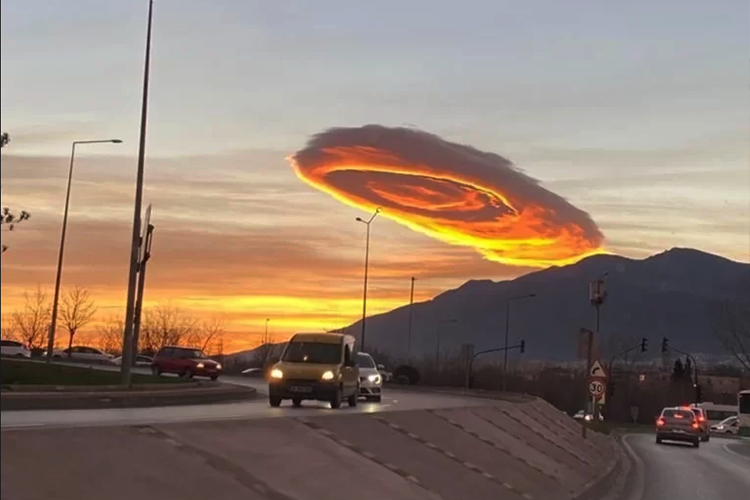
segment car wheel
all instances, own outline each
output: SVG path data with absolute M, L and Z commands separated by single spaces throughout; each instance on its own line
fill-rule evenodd
M 158 367 L 154 366 L 151 370 L 153 375 L 155 376 L 159 376 L 161 375 L 161 371 Z
M 185 378 L 192 379 L 194 376 L 194 372 L 190 369 L 188 369 L 184 371 L 183 375 Z
M 281 406 L 282 398 L 274 396 L 269 396 L 269 403 L 271 407 L 277 407 Z
M 700 440 L 695 440 L 693 443 L 693 447 L 698 448 L 700 447 Z
M 213 375 L 209 378 L 213 381 L 216 381 L 218 379 L 218 375 Z
M 356 407 L 358 402 L 359 390 L 358 390 L 348 397 L 348 406 L 351 407 Z
M 26 356 L 22 353 L 18 353 L 14 356 L 19 357 L 24 357 Z
M 341 407 L 342 397 L 342 389 L 338 388 L 335 392 L 330 401 L 330 405 L 332 409 L 337 409 Z
M 707 434 L 704 439 L 704 442 L 709 442 L 710 438 L 710 436 L 711 435 Z
M 292 401 L 293 406 L 296 407 L 301 407 L 302 403 L 302 400 L 299 398 L 293 398 Z
M 660 437 L 656 437 L 656 444 L 662 444 L 662 439 Z

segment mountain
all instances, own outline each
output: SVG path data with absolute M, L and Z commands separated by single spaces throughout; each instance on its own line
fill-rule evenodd
M 661 337 L 669 337 L 671 347 L 692 353 L 727 354 L 714 336 L 711 306 L 723 299 L 750 301 L 750 265 L 692 249 L 675 248 L 639 261 L 611 254 L 592 256 L 573 265 L 549 268 L 508 281 L 472 280 L 456 289 L 447 291 L 428 301 L 414 304 L 411 347 L 411 355 L 432 355 L 436 353 L 438 328 L 442 353 L 456 352 L 464 342 L 474 344 L 476 351 L 503 346 L 508 298 L 536 294 L 533 298 L 512 301 L 510 308 L 510 345 L 516 344 L 521 338 L 526 340 L 526 358 L 552 361 L 570 361 L 576 359 L 578 331 L 582 327 L 595 329 L 595 308 L 589 304 L 589 282 L 603 275 L 608 296 L 600 311 L 601 344 L 604 351 L 648 337 L 651 356 L 659 356 Z M 367 350 L 375 348 L 398 356 L 406 355 L 409 309 L 408 305 L 367 319 Z M 358 336 L 361 326 L 359 321 L 342 330 Z M 518 353 L 511 351 L 508 356 L 517 357 Z

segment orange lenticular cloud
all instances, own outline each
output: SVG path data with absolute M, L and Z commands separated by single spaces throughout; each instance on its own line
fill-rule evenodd
M 356 128 L 332 128 L 311 138 L 306 147 L 289 158 L 297 176 L 312 186 L 351 206 L 369 211 L 382 207 L 382 215 L 410 228 L 450 244 L 472 247 L 489 260 L 512 265 L 539 267 L 570 264 L 592 254 L 606 253 L 602 247 L 604 237 L 591 217 L 516 168 L 510 161 L 496 154 L 483 152 L 468 146 L 446 141 L 435 135 L 412 129 L 368 125 Z

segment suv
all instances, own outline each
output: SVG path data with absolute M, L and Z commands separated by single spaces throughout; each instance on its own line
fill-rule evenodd
M 692 410 L 695 414 L 700 426 L 701 434 L 701 440 L 704 442 L 708 442 L 710 439 L 710 428 L 708 419 L 706 417 L 705 411 L 701 408 L 691 405 L 690 410 Z
M 151 367 L 152 373 L 157 376 L 163 373 L 172 373 L 183 377 L 190 378 L 197 376 L 209 377 L 212 380 L 216 380 L 221 373 L 223 367 L 219 363 L 209 358 L 199 349 L 175 346 L 165 346 L 159 350 L 152 360 Z
M 656 421 L 656 443 L 661 444 L 663 440 L 670 441 L 691 442 L 695 448 L 699 448 L 702 437 L 701 427 L 696 415 L 692 409 L 681 407 L 664 408 Z

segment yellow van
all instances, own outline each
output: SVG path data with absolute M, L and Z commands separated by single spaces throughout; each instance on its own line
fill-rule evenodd
M 354 348 L 355 338 L 349 335 L 329 333 L 298 333 L 293 336 L 285 348 L 278 363 L 273 366 L 269 372 L 268 383 L 269 404 L 273 407 L 279 407 L 284 399 L 291 399 L 295 407 L 300 406 L 303 400 L 314 400 L 330 402 L 331 408 L 338 409 L 345 399 L 350 407 L 356 407 L 359 393 L 359 375 Z

